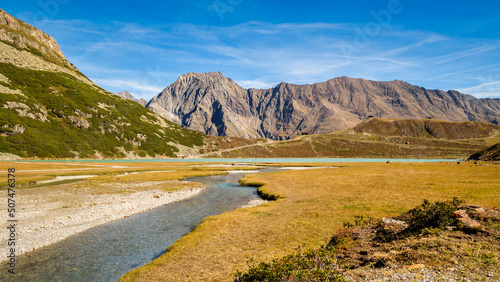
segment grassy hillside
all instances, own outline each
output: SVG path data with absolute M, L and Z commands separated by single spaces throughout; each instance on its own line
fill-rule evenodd
M 123 99 L 76 79 L 69 74 L 54 72 L 31 70 L 0 62 L 0 73 L 5 77 L 0 82 L 0 118 L 3 122 L 0 126 L 0 152 L 6 152 L 25 157 L 41 157 L 68 158 L 79 157 L 174 156 L 179 149 L 174 144 L 190 147 L 203 144 L 203 135 L 176 125 L 153 113 L 136 103 Z
M 481 138 L 487 137 L 500 132 L 500 126 L 486 122 L 473 122 L 469 121 L 459 122 L 455 122 L 427 119 L 422 119 L 418 120 L 412 119 L 394 119 L 372 118 L 354 127 L 354 132 L 359 133 L 371 134 L 389 136 L 400 136 L 426 138 L 446 139 L 453 140 Z
M 326 134 L 299 136 L 291 140 L 281 141 L 274 141 L 262 138 L 254 139 L 245 139 L 234 137 L 207 137 L 204 157 L 226 157 L 230 158 L 247 157 L 284 157 L 288 158 L 301 157 L 330 157 L 335 158 L 358 157 L 391 158 L 465 158 L 476 152 L 500 141 L 500 126 L 484 122 L 453 122 L 434 120 L 394 120 L 374 118 L 360 124 L 352 129 Z
M 219 138 L 207 142 L 207 152 L 213 152 L 203 155 L 207 157 L 229 157 L 233 158 L 258 157 L 330 157 L 334 158 L 357 157 L 392 158 L 464 158 L 487 147 L 486 139 L 458 140 L 441 140 L 433 138 L 428 138 L 397 136 L 367 135 L 350 132 L 339 132 L 326 135 L 316 135 L 302 136 L 286 141 L 273 141 L 261 139 Z
M 500 161 L 500 143 L 498 143 L 494 145 L 474 154 L 469 157 L 469 160 L 473 160 L 492 161 Z

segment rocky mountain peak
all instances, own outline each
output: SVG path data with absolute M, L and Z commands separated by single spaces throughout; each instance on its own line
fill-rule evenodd
M 226 97 L 236 95 L 241 97 L 246 91 L 232 80 L 232 79 L 225 76 L 220 72 L 196 73 L 190 72 L 180 76 L 175 83 L 165 89 L 160 95 L 166 95 L 166 93 L 175 93 L 175 95 L 180 92 L 189 91 L 189 89 L 198 89 L 207 95 L 219 95 Z M 175 89 L 175 91 L 170 91 L 171 89 Z
M 49 60 L 50 61 L 59 65 L 75 70 L 76 69 L 65 57 L 54 38 L 38 29 L 28 24 L 17 19 L 6 12 L 0 9 L 0 41 L 1 41 L 17 48 L 25 50 Z
M 145 99 L 141 98 L 142 99 L 136 99 L 133 95 L 126 91 L 121 91 L 123 92 L 112 93 L 114 94 L 125 99 L 126 99 L 137 102 L 138 103 L 142 105 L 142 106 L 146 106 L 147 102 L 148 103 Z
M 113 93 L 116 95 L 126 99 L 133 100 L 135 101 L 136 100 L 134 96 L 127 91 L 123 91 L 121 92 Z
M 210 87 L 218 89 L 226 87 L 233 87 L 237 85 L 233 80 L 225 76 L 220 72 L 197 73 L 193 72 L 189 72 L 189 73 L 181 75 L 176 82 L 177 83 L 186 85 L 191 84 L 201 84 Z
M 180 80 L 187 79 L 191 78 L 191 77 L 206 81 L 212 79 L 227 79 L 221 72 L 215 71 L 217 72 L 212 72 L 202 73 L 204 72 L 199 73 L 193 72 L 189 72 L 186 74 L 182 74 L 179 78 Z

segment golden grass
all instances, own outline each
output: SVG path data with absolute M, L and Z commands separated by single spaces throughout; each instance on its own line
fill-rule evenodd
M 119 177 L 118 178 L 116 173 L 112 174 L 105 175 L 95 178 L 89 179 L 89 181 L 94 182 L 113 182 L 124 183 L 138 181 L 160 181 L 180 179 L 195 177 L 200 177 L 214 175 L 225 174 L 228 172 L 220 171 L 205 170 L 203 171 L 181 170 L 172 170 L 174 171 L 154 172 L 140 172 L 136 174 L 130 174 Z
M 157 189 L 167 192 L 171 192 L 199 187 L 200 184 L 192 182 L 186 182 L 172 181 L 174 180 L 195 177 L 199 177 L 224 174 L 228 172 L 218 171 L 202 171 L 176 170 L 175 171 L 155 172 L 143 172 L 136 174 L 132 174 L 120 177 L 115 176 L 118 174 L 104 175 L 82 181 L 75 187 L 82 188 L 92 187 L 91 191 L 98 194 L 123 193 L 129 193 L 136 192 L 148 189 Z M 154 185 L 155 181 L 160 183 Z
M 341 158 L 360 157 L 389 158 L 465 158 L 476 152 L 486 148 L 486 142 L 482 139 L 456 140 L 443 140 L 431 138 L 373 135 L 369 135 L 358 133 L 349 133 L 342 132 L 323 135 L 315 135 L 303 136 L 290 140 L 271 143 L 264 143 L 252 146 L 240 148 L 236 147 L 232 150 L 221 152 L 222 156 L 227 158 L 246 157 L 337 157 Z
M 133 193 L 146 190 L 158 190 L 166 192 L 172 192 L 197 188 L 199 188 L 201 184 L 194 182 L 187 182 L 171 180 L 155 182 L 157 181 L 133 181 L 118 183 L 120 182 L 92 182 L 82 181 L 77 184 L 72 186 L 68 186 L 65 190 L 70 191 L 74 191 L 75 188 L 82 190 L 83 193 L 92 194 L 124 194 Z
M 129 162 L 106 163 L 40 162 L 7 161 L 0 161 L 0 171 L 7 173 L 8 168 L 15 168 L 18 187 L 20 189 L 34 186 L 22 185 L 27 183 L 53 179 L 56 176 L 85 175 L 99 175 L 97 177 L 86 180 L 86 182 L 94 183 L 111 182 L 150 181 L 157 181 L 179 179 L 190 177 L 197 177 L 220 174 L 221 170 L 236 169 L 243 169 L 241 168 L 219 168 L 215 167 L 199 168 L 190 168 L 195 164 L 187 162 Z M 122 173 L 143 172 L 138 174 L 132 174 L 118 178 L 114 177 Z M 7 186 L 7 177 L 0 179 L 0 187 Z M 144 173 L 147 171 L 165 171 L 167 172 L 148 173 Z M 196 165 L 202 165 L 207 163 L 196 163 Z
M 492 146 L 498 143 L 500 143 L 500 134 L 499 134 L 486 138 L 484 138 L 485 143 L 486 141 L 487 146 Z
M 245 177 L 244 182 L 265 185 L 259 189 L 266 193 L 281 196 L 277 201 L 251 208 L 237 210 L 205 219 L 195 230 L 172 245 L 164 255 L 144 267 L 132 271 L 123 277 L 121 281 L 200 281 L 233 281 L 236 270 L 243 270 L 247 268 L 246 262 L 252 257 L 257 261 L 269 261 L 273 258 L 280 257 L 296 250 L 297 246 L 318 247 L 327 243 L 331 236 L 344 222 L 352 219 L 356 215 L 366 215 L 377 217 L 399 214 L 420 204 L 424 198 L 433 201 L 450 199 L 455 196 L 462 198 L 468 203 L 500 207 L 500 165 L 476 166 L 466 163 L 459 164 L 451 163 L 395 163 L 391 164 L 371 163 L 358 163 L 356 164 L 342 164 L 346 167 L 296 171 L 288 171 L 250 175 Z

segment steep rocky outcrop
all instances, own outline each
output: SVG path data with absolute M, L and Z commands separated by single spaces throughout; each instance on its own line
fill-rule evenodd
M 148 101 L 142 98 L 141 98 L 137 100 L 137 104 L 138 103 L 144 107 L 146 107 L 146 106 L 148 103 Z
M 469 157 L 468 160 L 472 160 L 491 161 L 500 161 L 500 143 L 498 143 L 488 148 L 474 154 Z
M 139 99 L 136 99 L 133 95 L 126 91 L 121 91 L 123 92 L 112 93 L 120 97 L 124 98 L 128 100 L 134 101 L 138 103 L 143 106 L 146 106 L 148 102 L 144 99 L 143 98 Z
M 370 117 L 377 117 L 407 119 L 417 119 L 428 118 L 453 121 L 483 121 L 500 124 L 500 99 L 478 99 L 472 96 L 453 91 L 430 90 L 409 84 L 400 80 L 382 82 L 344 77 L 335 78 L 324 82 L 307 85 L 296 85 L 283 82 L 271 89 L 244 89 L 218 72 L 190 73 L 184 75 L 148 103 L 147 107 L 172 121 L 186 127 L 213 135 L 248 137 L 265 137 L 275 139 L 288 139 L 302 133 L 328 133 L 343 129 L 351 128 Z

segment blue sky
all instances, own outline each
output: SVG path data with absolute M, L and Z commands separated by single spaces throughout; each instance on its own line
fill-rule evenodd
M 217 0 L 136 1 L 52 0 L 24 1 L 4 1 L 0 7 L 9 13 L 41 29 L 55 38 L 68 59 L 90 78 L 105 89 L 115 92 L 126 90 L 140 98 L 148 100 L 172 83 L 183 73 L 219 71 L 246 88 L 269 88 L 283 81 L 298 84 L 321 82 L 339 76 L 345 76 L 375 80 L 401 80 L 430 89 L 456 90 L 479 97 L 500 97 L 500 3 L 496 1 L 429 1 L 425 0 L 305 1 Z

